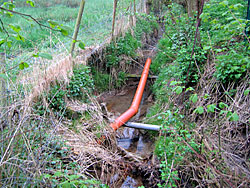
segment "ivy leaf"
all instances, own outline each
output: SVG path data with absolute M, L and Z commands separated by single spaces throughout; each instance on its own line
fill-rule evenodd
M 39 53 L 38 56 L 46 59 L 51 60 L 53 59 L 52 55 L 51 55 L 47 53 Z
M 28 1 L 25 2 L 31 6 L 31 7 L 35 7 L 35 5 L 33 1 L 28 0 Z
M 199 114 L 203 114 L 204 112 L 204 108 L 201 106 L 200 106 L 196 108 L 194 112 Z
M 85 44 L 83 42 L 79 42 L 79 47 L 84 50 L 85 48 Z

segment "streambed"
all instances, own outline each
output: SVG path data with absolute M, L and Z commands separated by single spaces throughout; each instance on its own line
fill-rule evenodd
M 130 152 L 139 156 L 143 159 L 148 160 L 152 157 L 154 149 L 154 144 L 150 137 L 145 130 L 140 130 L 123 126 L 117 130 L 117 145 L 122 148 L 129 152 Z M 115 119 L 129 108 L 133 100 L 137 88 L 137 84 L 133 86 L 127 86 L 117 93 L 111 92 L 106 94 L 102 96 L 102 102 L 106 107 L 108 119 L 113 122 Z M 145 116 L 149 109 L 153 104 L 151 93 L 149 89 L 149 82 L 145 88 L 141 103 L 138 112 L 130 121 L 137 122 L 141 122 Z M 145 186 L 143 182 L 145 181 L 143 175 L 139 175 L 139 177 L 137 172 L 129 174 L 122 183 L 120 187 L 123 188 L 135 188 L 143 185 Z M 111 179 L 113 181 L 118 178 L 115 174 Z

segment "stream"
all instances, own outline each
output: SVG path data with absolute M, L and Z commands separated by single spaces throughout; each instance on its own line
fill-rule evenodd
M 140 130 L 123 126 L 117 130 L 117 146 L 121 147 L 127 151 L 138 155 L 144 159 L 149 158 L 154 150 L 154 145 L 147 134 L 146 135 L 144 130 Z M 131 87 L 127 87 L 123 89 L 117 94 L 108 94 L 104 97 L 103 102 L 105 103 L 109 118 L 112 121 L 124 112 L 129 108 L 133 100 L 137 87 L 137 85 Z M 142 100 L 138 112 L 130 121 L 136 122 L 140 122 L 145 116 L 147 112 L 152 105 L 153 104 L 151 99 L 150 92 L 148 84 L 145 88 Z M 131 174 L 126 177 L 120 188 L 135 188 L 143 185 L 143 177 L 137 176 Z M 118 178 L 116 174 L 111 178 L 111 182 Z

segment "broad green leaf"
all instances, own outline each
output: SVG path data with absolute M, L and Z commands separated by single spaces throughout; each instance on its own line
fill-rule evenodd
M 75 174 L 71 175 L 69 177 L 68 176 L 69 180 L 74 180 L 79 178 L 81 176 L 77 175 L 73 175 Z
M 211 46 L 204 46 L 203 49 L 206 50 L 210 50 L 211 48 Z
M 39 57 L 39 53 L 35 54 L 31 55 L 34 57 Z
M 29 64 L 25 62 L 23 62 L 25 68 L 28 68 L 29 66 Z
M 244 92 L 244 96 L 246 96 L 250 93 L 250 89 L 246 89 Z
M 21 31 L 21 27 L 18 25 L 16 26 L 11 24 L 9 25 L 12 30 L 18 33 Z
M 194 112 L 199 114 L 203 114 L 204 112 L 204 108 L 201 106 L 200 106 L 196 108 Z
M 194 103 L 196 103 L 198 100 L 198 95 L 196 94 L 192 94 L 194 95 L 191 95 L 189 100 L 190 100 Z
M 25 62 L 21 62 L 19 65 L 19 69 L 22 70 L 25 68 L 28 68 L 30 66 Z
M 83 42 L 79 42 L 79 46 L 81 49 L 85 49 L 85 44 Z
M 44 174 L 44 178 L 48 178 L 48 179 L 52 176 L 49 174 Z
M 192 87 L 190 87 L 185 90 L 187 91 L 194 91 L 194 88 Z
M 224 7 L 227 6 L 229 4 L 228 1 L 224 1 L 219 4 L 223 5 Z
M 23 68 L 25 67 L 23 62 L 22 61 L 19 65 L 19 69 L 21 70 L 25 69 Z
M 228 108 L 228 105 L 222 102 L 219 103 L 219 108 L 224 109 L 224 108 Z
M 69 35 L 67 34 L 69 34 L 67 30 L 61 29 L 60 31 L 62 35 L 67 36 Z
M 207 99 L 211 96 L 209 94 L 205 94 L 203 97 L 205 99 Z
M 10 48 L 12 47 L 12 41 L 7 41 L 7 45 L 9 49 Z
M 64 182 L 60 184 L 59 183 L 60 187 L 65 188 L 71 188 L 71 186 L 70 182 L 66 181 Z
M 179 81 L 171 81 L 170 86 L 175 86 L 173 85 L 181 84 L 183 82 Z
M 35 7 L 35 5 L 33 1 L 28 0 L 27 2 L 26 0 L 26 3 L 33 7 Z
M 231 121 L 238 121 L 239 119 L 239 117 L 237 113 L 235 112 L 231 115 L 230 120 Z
M 61 25 L 61 26 L 57 28 L 59 28 L 61 33 L 65 36 L 68 36 L 71 29 L 70 27 Z
M 62 176 L 62 172 L 60 171 L 58 171 L 54 173 L 53 177 L 61 177 Z
M 208 114 L 209 112 L 214 113 L 216 108 L 216 105 L 214 104 L 210 104 L 212 105 L 207 105 L 207 110 Z
M 51 55 L 47 53 L 39 53 L 39 55 L 38 53 L 39 57 L 46 58 L 44 59 L 52 60 L 53 59 L 52 55 Z
M 177 95 L 178 93 L 178 95 L 182 93 L 183 89 L 182 86 L 178 86 L 174 89 L 176 93 Z
M 17 36 L 16 34 L 16 38 L 15 36 L 16 40 L 20 40 L 24 42 L 25 42 L 25 39 L 22 35 L 18 34 Z

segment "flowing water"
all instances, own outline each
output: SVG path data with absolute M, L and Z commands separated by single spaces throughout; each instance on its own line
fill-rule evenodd
M 123 126 L 117 130 L 117 144 L 121 147 L 129 152 L 131 152 L 140 156 L 143 158 L 148 158 L 152 153 L 154 149 L 154 145 L 147 135 L 144 134 L 145 131 L 126 127 Z M 131 87 L 123 90 L 119 93 L 115 95 L 107 95 L 103 101 L 106 103 L 106 107 L 109 113 L 114 115 L 113 119 L 117 118 L 121 114 L 127 110 L 130 106 L 132 102 L 134 95 L 136 91 L 136 87 Z M 130 121 L 138 122 L 146 115 L 147 111 L 152 104 L 152 101 L 148 100 L 150 92 L 146 86 L 144 93 L 143 98 L 140 105 L 140 108 L 137 115 L 133 117 Z M 142 181 L 142 177 L 135 177 L 131 174 L 132 175 L 128 175 L 121 186 L 121 188 L 135 188 L 143 185 Z M 114 176 L 112 179 L 113 182 L 117 177 Z

